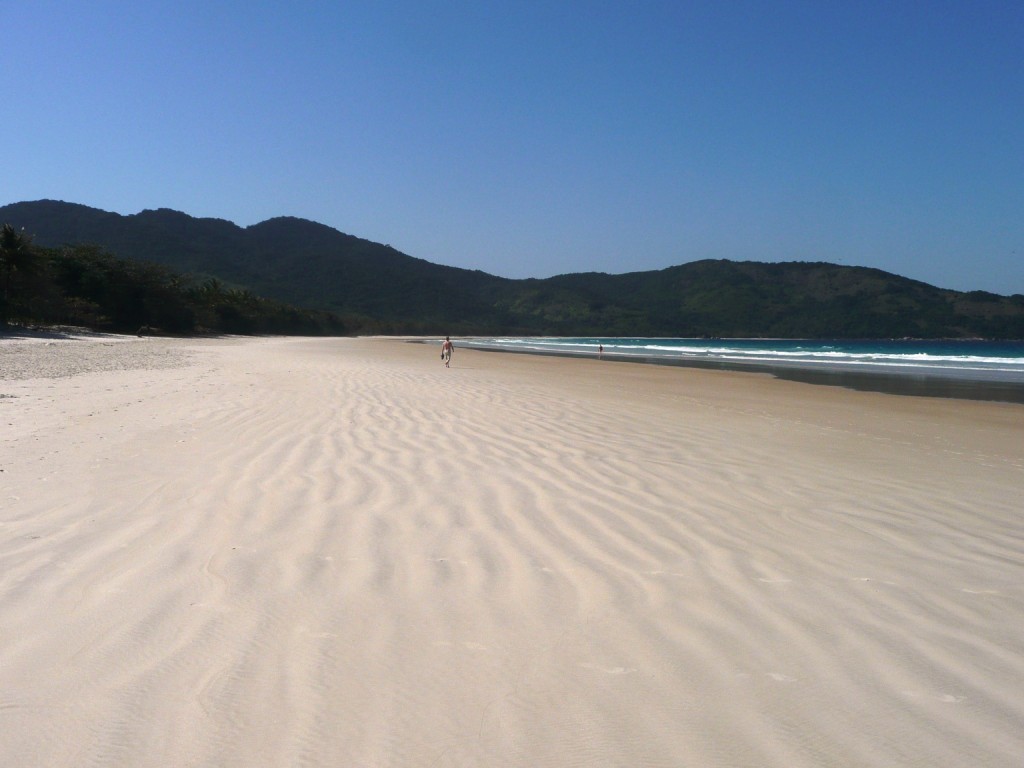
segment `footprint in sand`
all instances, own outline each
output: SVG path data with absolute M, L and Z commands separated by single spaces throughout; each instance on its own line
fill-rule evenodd
M 579 666 L 583 668 L 602 672 L 609 675 L 623 675 L 637 672 L 637 668 L 623 667 L 606 667 L 591 663 L 580 663 Z
M 489 650 L 487 646 L 481 643 L 470 641 L 463 641 L 457 645 L 460 645 L 467 650 L 476 651 L 485 651 Z M 439 648 L 454 648 L 457 644 L 451 641 L 445 640 L 436 640 L 432 642 L 432 646 Z
M 778 672 L 770 672 L 765 675 L 777 682 L 789 683 L 798 681 L 797 679 Z
M 962 696 L 957 696 L 950 694 L 932 694 L 922 693 L 914 691 L 905 690 L 901 693 L 910 698 L 930 698 L 942 703 L 953 704 L 958 704 L 966 699 Z

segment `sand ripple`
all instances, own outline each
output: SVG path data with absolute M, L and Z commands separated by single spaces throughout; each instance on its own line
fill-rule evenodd
M 452 370 L 438 366 L 432 348 L 377 340 L 279 340 L 168 346 L 178 365 L 9 382 L 0 414 L 10 426 L 0 454 L 0 763 L 21 766 L 318 765 L 459 766 L 1017 766 L 1024 751 L 1024 584 L 1019 490 L 1024 486 L 1024 409 L 996 404 L 927 402 L 822 389 L 748 376 L 457 351 Z

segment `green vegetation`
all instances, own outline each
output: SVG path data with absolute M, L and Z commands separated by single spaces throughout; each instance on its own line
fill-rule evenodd
M 5 224 L 0 235 L 0 267 L 3 273 L 3 295 L 0 301 L 0 318 L 5 323 L 70 325 L 110 331 L 179 334 L 209 333 L 314 335 L 319 334 L 342 334 L 349 329 L 339 317 L 324 312 L 295 309 L 283 303 L 258 297 L 247 290 L 230 288 L 213 278 L 197 283 L 159 264 L 119 259 L 91 245 L 50 249 L 35 248 L 26 235 Z
M 80 315 L 127 328 L 146 312 L 161 327 L 208 329 L 234 332 L 567 335 L 880 338 L 921 337 L 1024 338 L 1024 296 L 1003 297 L 981 291 L 967 293 L 945 290 L 874 269 L 819 263 L 765 263 L 706 260 L 655 271 L 614 275 L 591 273 L 563 275 L 543 280 L 509 280 L 480 272 L 432 264 L 383 245 L 347 235 L 323 225 L 295 218 L 276 218 L 245 228 L 217 219 L 199 219 L 164 209 L 123 216 L 69 203 L 38 201 L 0 207 L 0 221 L 14 221 L 50 249 L 46 274 L 55 292 Z M 91 273 L 104 273 L 103 259 L 125 258 L 108 277 L 103 301 L 61 261 L 62 255 L 89 264 Z M 2 279 L 31 281 L 14 245 L 0 263 Z M 3 309 L 13 313 L 18 299 L 12 292 Z M 30 316 L 48 306 L 39 293 Z M 143 301 L 127 285 L 147 285 Z M 95 243 L 92 250 L 74 243 Z

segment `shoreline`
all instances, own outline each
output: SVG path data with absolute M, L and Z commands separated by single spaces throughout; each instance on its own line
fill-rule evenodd
M 868 392 L 876 392 L 894 395 L 1024 404 L 1024 384 L 994 380 L 981 380 L 946 372 L 926 373 L 892 373 L 879 370 L 852 370 L 824 365 L 815 368 L 794 363 L 737 362 L 636 354 L 624 355 L 606 351 L 601 359 L 593 353 L 547 350 L 500 348 L 480 346 L 462 348 L 494 353 L 542 356 L 597 360 L 607 362 L 730 371 L 744 373 L 767 374 L 782 380 Z M 411 343 L 430 343 L 427 339 Z
M 935 371 L 894 372 L 869 365 L 859 370 L 846 366 L 823 364 L 812 366 L 795 362 L 747 362 L 637 354 L 620 354 L 606 351 L 600 360 L 607 362 L 764 374 L 783 380 L 815 385 L 902 396 L 940 398 L 1024 405 L 1024 384 L 1017 382 L 974 378 L 967 372 Z M 60 326 L 51 328 L 37 327 L 0 329 L 0 342 L 40 343 L 59 341 L 128 342 L 161 339 L 184 345 L 215 339 L 306 338 L 310 340 L 337 338 L 394 340 L 414 344 L 433 344 L 435 336 L 278 337 L 274 336 L 229 336 L 165 337 L 110 333 L 75 327 Z M 469 346 L 462 349 L 496 353 L 581 359 L 600 359 L 592 353 L 585 352 Z

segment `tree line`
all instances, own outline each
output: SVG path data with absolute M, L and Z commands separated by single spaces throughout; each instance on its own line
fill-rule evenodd
M 220 334 L 344 335 L 358 331 L 375 331 L 372 321 L 357 316 L 345 317 L 330 312 L 301 309 L 227 285 L 216 278 L 200 278 L 184 275 L 162 265 L 118 258 L 93 245 L 75 245 L 58 248 L 35 247 L 30 235 L 5 223 L 0 232 L 0 323 L 26 325 L 67 325 L 113 332 L 187 335 L 207 333 Z

